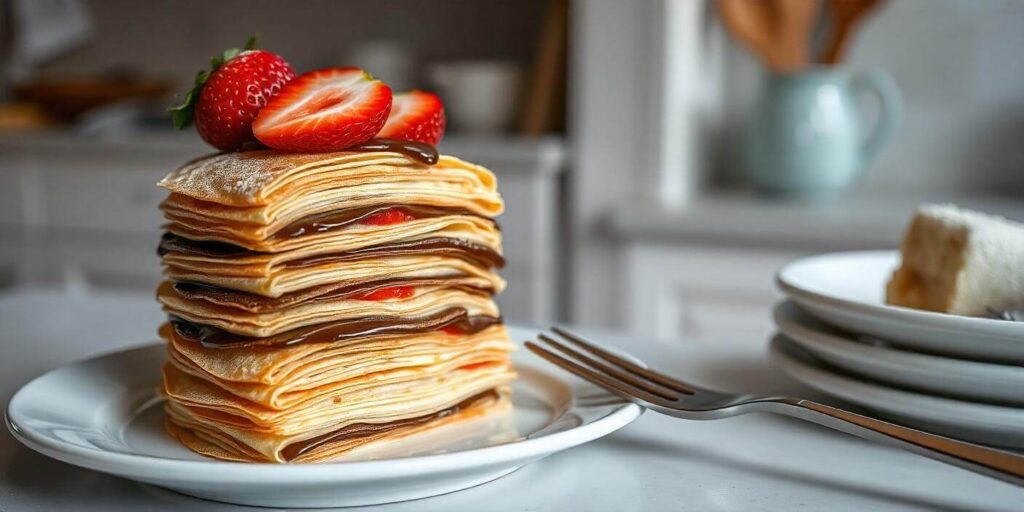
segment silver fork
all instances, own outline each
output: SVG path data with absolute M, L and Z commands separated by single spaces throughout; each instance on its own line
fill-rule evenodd
M 543 333 L 538 334 L 539 339 L 555 349 L 558 353 L 530 341 L 526 342 L 527 348 L 548 361 L 623 398 L 655 412 L 690 420 L 713 420 L 754 412 L 769 412 L 798 418 L 873 441 L 896 446 L 927 457 L 1020 486 L 1024 486 L 1024 456 L 929 433 L 872 418 L 808 400 L 784 397 L 726 393 L 683 382 L 620 357 L 561 328 L 553 327 L 554 332 L 583 351 L 578 350 Z

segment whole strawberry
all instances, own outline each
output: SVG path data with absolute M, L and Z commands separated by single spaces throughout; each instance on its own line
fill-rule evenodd
M 232 49 L 225 51 L 222 56 L 211 58 L 212 71 L 199 71 L 195 81 L 195 87 L 187 94 L 183 103 L 171 109 L 174 125 L 181 130 L 194 121 L 198 132 L 202 139 L 216 148 L 226 151 L 235 150 L 256 141 L 252 131 L 252 124 L 258 113 L 281 88 L 297 76 L 292 68 L 281 56 L 262 50 L 252 50 L 256 38 L 251 38 L 244 49 Z

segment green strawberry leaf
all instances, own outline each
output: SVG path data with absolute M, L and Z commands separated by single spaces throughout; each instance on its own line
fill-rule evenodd
M 176 129 L 181 130 L 185 128 L 191 124 L 194 117 L 195 95 L 194 91 L 189 91 L 186 95 L 182 103 L 171 107 L 167 110 L 170 112 L 173 125 Z
M 233 48 L 224 51 L 221 56 L 215 56 L 210 59 L 211 71 L 201 70 L 197 73 L 194 83 L 194 87 L 186 93 L 181 104 L 167 108 L 171 115 L 172 122 L 175 128 L 181 130 L 193 123 L 195 106 L 198 101 L 202 87 L 213 73 L 240 53 L 255 48 L 260 34 L 255 34 L 248 39 L 243 49 Z

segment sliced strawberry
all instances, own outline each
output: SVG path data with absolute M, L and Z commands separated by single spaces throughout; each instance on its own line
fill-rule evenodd
M 401 299 L 408 298 L 414 295 L 415 289 L 413 286 L 396 285 L 377 289 L 355 297 L 356 300 L 373 301 L 379 301 L 391 299 Z
M 395 95 L 390 115 L 377 137 L 420 142 L 435 145 L 439 143 L 444 134 L 446 122 L 442 101 L 438 96 L 432 93 L 415 90 L 410 92 Z
M 496 366 L 496 363 L 492 361 L 487 361 L 483 362 L 473 363 L 461 366 L 457 369 L 465 371 L 474 371 L 487 368 Z
M 288 82 L 297 76 L 291 66 L 278 55 L 262 50 L 252 50 L 256 38 L 251 38 L 244 50 L 236 49 L 226 50 L 223 55 L 211 59 L 212 71 L 202 71 L 196 76 L 194 88 L 186 96 L 182 104 L 170 109 L 175 127 L 182 129 L 194 121 L 198 132 L 203 140 L 217 148 L 226 151 L 238 149 L 250 142 L 255 143 L 252 131 L 252 124 L 261 108 Z
M 374 213 L 364 218 L 361 222 L 364 224 L 380 226 L 397 224 L 416 219 L 415 217 L 401 209 L 397 208 L 388 208 L 388 209 Z
M 366 141 L 373 137 L 385 123 L 391 108 L 392 96 L 390 88 L 361 69 L 350 67 L 324 69 L 303 74 L 288 84 L 261 110 L 253 124 L 253 132 L 260 141 L 274 149 L 297 152 L 324 152 L 341 150 Z

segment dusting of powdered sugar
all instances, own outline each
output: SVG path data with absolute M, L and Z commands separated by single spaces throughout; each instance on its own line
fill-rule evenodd
M 259 199 L 264 188 L 274 180 L 275 170 L 280 170 L 282 162 L 270 153 L 226 153 L 200 159 L 186 164 L 163 179 L 159 185 L 174 192 L 199 199 L 217 202 L 251 203 Z
M 273 174 L 266 170 L 266 166 L 255 160 L 243 159 L 239 159 L 236 164 L 232 166 L 232 175 L 235 180 L 230 186 L 230 190 L 236 194 L 248 197 L 255 195 L 273 179 Z

